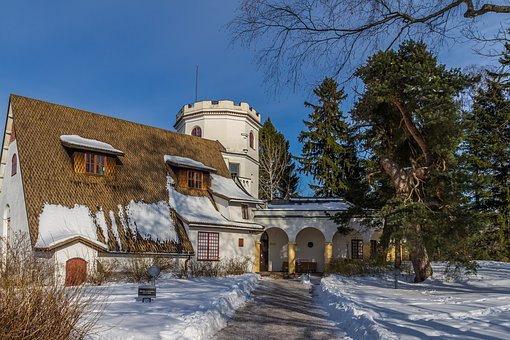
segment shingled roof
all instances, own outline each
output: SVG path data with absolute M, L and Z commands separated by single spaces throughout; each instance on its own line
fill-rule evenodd
M 150 203 L 168 201 L 167 180 L 168 165 L 164 161 L 164 155 L 172 155 L 191 158 L 217 170 L 218 175 L 228 177 L 229 173 L 221 154 L 222 146 L 217 142 L 161 129 L 59 105 L 15 95 L 11 95 L 10 102 L 12 109 L 19 158 L 31 237 L 33 245 L 38 237 L 39 216 L 46 204 L 59 205 L 72 207 L 77 204 L 87 206 L 93 215 L 102 209 L 107 216 L 109 211 L 115 212 L 116 227 L 124 224 L 119 219 L 119 205 L 126 207 L 131 201 Z M 60 135 L 76 135 L 110 144 L 125 153 L 118 157 L 120 165 L 113 176 L 91 176 L 75 173 L 72 158 L 67 148 L 63 146 L 60 140 Z M 115 238 L 110 236 L 107 245 L 109 251 L 170 253 L 193 252 L 192 247 L 182 223 L 176 220 L 177 232 L 180 242 L 160 242 L 145 240 L 126 234 L 123 228 L 117 227 L 122 245 L 115 244 Z M 107 218 L 108 234 L 114 235 L 111 220 Z M 98 226 L 98 239 L 102 241 L 103 234 Z

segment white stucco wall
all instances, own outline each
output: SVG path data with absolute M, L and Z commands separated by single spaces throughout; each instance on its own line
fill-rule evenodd
M 260 236 L 241 231 L 228 231 L 211 228 L 191 228 L 188 233 L 190 241 L 196 253 L 197 249 L 197 240 L 199 231 L 208 232 L 219 232 L 219 253 L 220 259 L 225 259 L 239 257 L 248 257 L 250 261 L 250 266 L 249 271 L 253 271 L 254 258 L 255 252 L 255 242 Z M 244 247 L 239 247 L 239 238 L 244 238 Z
M 7 162 L 4 168 L 4 178 L 2 182 L 2 189 L 0 195 L 0 204 L 2 216 L 2 220 L 0 232 L 0 236 L 4 238 L 8 236 L 12 237 L 13 233 L 18 232 L 29 235 L 28 221 L 27 216 L 22 181 L 22 176 L 20 166 L 20 162 L 16 140 L 8 146 L 6 161 Z M 17 171 L 15 175 L 11 177 L 11 167 L 12 157 L 14 154 L 18 155 L 17 166 Z M 10 223 L 10 227 L 7 228 L 6 214 L 5 214 L 7 206 L 9 207 Z
M 78 242 L 75 242 L 70 244 L 56 250 L 53 255 L 53 258 L 55 262 L 56 270 L 56 275 L 59 280 L 62 284 L 65 283 L 66 266 L 66 262 L 71 259 L 75 258 L 79 258 L 84 259 L 87 263 L 87 271 L 89 275 L 94 272 L 96 268 L 96 260 L 98 257 L 98 251 L 82 243 Z

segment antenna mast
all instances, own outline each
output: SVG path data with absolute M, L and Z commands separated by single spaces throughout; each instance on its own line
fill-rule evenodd
M 195 93 L 195 102 L 199 101 L 198 100 L 198 78 L 199 68 L 197 64 L 196 67 L 196 76 Z

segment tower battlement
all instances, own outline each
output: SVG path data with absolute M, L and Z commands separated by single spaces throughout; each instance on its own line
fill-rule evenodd
M 229 100 L 207 100 L 203 101 L 200 101 L 185 105 L 180 109 L 176 116 L 176 121 L 179 121 L 179 119 L 186 115 L 191 115 L 197 113 L 221 113 L 230 112 L 236 114 L 247 114 L 257 122 L 260 124 L 261 116 L 259 112 L 258 112 L 247 103 L 245 102 L 236 102 Z

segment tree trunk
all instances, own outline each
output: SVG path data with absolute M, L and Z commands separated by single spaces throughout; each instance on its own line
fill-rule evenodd
M 402 264 L 401 245 L 401 244 L 400 240 L 396 240 L 395 243 L 395 260 L 394 267 L 400 269 Z
M 414 228 L 416 233 L 413 238 L 411 242 L 411 247 L 412 247 L 410 255 L 411 260 L 415 274 L 414 282 L 422 282 L 432 275 L 433 272 L 430 263 L 425 245 L 423 239 L 420 225 L 418 225 Z

